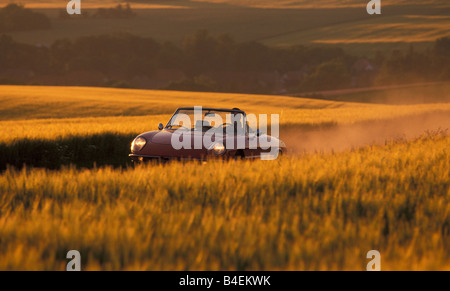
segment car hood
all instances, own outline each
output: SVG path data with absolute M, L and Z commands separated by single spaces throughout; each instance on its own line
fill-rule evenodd
M 147 140 L 154 144 L 170 145 L 171 143 L 172 137 L 174 134 L 179 136 L 180 134 L 176 132 L 178 131 L 166 130 L 161 130 L 163 131 L 150 132 L 143 135 Z M 192 137 L 198 136 L 202 137 L 204 133 L 202 132 L 192 132 Z
M 145 138 L 148 142 L 155 144 L 167 145 L 171 145 L 172 137 L 174 134 L 179 136 L 180 133 L 176 131 L 170 130 L 163 130 L 161 131 L 154 131 L 145 133 L 140 135 L 141 136 Z M 278 140 L 279 142 L 280 147 L 284 148 L 286 146 L 283 141 L 280 140 L 270 136 L 265 135 L 263 138 L 269 142 L 273 139 Z M 192 136 L 193 140 L 196 136 L 202 137 L 206 133 L 202 132 L 192 132 Z M 225 137 L 220 137 L 216 136 L 213 140 L 224 142 Z
M 151 139 L 150 142 L 156 144 L 171 144 L 171 138 L 174 132 L 170 131 L 163 130 L 161 131 L 156 132 L 156 134 L 153 134 Z

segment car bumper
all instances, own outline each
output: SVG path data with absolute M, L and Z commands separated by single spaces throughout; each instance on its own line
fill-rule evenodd
M 158 161 L 171 161 L 169 160 L 179 161 L 183 160 L 190 161 L 206 161 L 206 157 L 205 159 L 192 158 L 178 157 L 170 157 L 158 156 L 138 155 L 134 154 L 130 154 L 129 156 L 133 162 L 138 162 L 153 161 L 151 160 Z

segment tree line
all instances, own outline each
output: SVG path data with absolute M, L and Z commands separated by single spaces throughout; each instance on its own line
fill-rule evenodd
M 450 80 L 450 38 L 438 39 L 428 50 L 421 52 L 415 51 L 413 47 L 407 52 L 394 51 L 386 56 L 380 53 L 370 58 L 362 58 L 350 55 L 340 48 L 328 46 L 320 47 L 301 46 L 283 47 L 270 47 L 257 42 L 237 42 L 228 34 L 213 36 L 204 29 L 186 37 L 181 46 L 170 42 L 158 42 L 150 38 L 136 36 L 131 34 L 116 34 L 81 37 L 75 40 L 61 39 L 49 45 L 30 45 L 17 42 L 7 35 L 0 35 L 0 82 L 9 84 L 13 83 L 55 85 L 85 85 L 204 91 L 238 92 L 249 93 L 289 93 L 309 91 L 318 91 L 377 85 L 398 84 L 416 82 Z M 87 83 L 78 74 L 92 75 Z
M 5 32 L 19 31 L 23 31 L 41 29 L 48 29 L 52 27 L 50 19 L 46 15 L 41 13 L 35 12 L 29 9 L 25 9 L 23 6 L 15 4 L 9 4 L 3 8 L 0 8 L 0 33 Z
M 19 4 L 11 3 L 0 9 L 0 33 L 19 31 L 41 30 L 52 28 L 52 23 L 48 16 L 42 13 L 36 12 Z M 61 10 L 59 14 L 59 18 L 68 19 L 76 17 L 89 18 L 131 18 L 136 16 L 136 14 L 131 8 L 130 3 L 123 4 L 125 5 L 119 4 L 115 7 L 107 8 L 98 8 L 97 10 L 90 12 L 86 10 L 82 15 L 69 16 L 66 10 Z
M 87 11 L 89 10 L 84 10 L 82 14 L 78 15 L 77 14 L 69 15 L 65 9 L 59 11 L 59 19 L 68 19 L 81 17 L 82 18 L 112 18 L 116 19 L 125 18 L 131 18 L 137 15 L 131 8 L 130 3 L 123 4 L 125 5 L 119 4 L 115 7 L 107 8 L 99 8 L 92 12 Z

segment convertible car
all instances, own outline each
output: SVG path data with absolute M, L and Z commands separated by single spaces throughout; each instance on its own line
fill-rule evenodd
M 266 135 L 250 126 L 245 112 L 239 109 L 220 109 L 196 107 L 178 108 L 166 126 L 159 124 L 158 131 L 153 131 L 141 134 L 132 141 L 130 158 L 137 163 L 152 160 L 189 160 L 228 159 L 260 158 L 265 159 L 275 159 L 280 155 L 286 152 L 286 145 L 277 138 Z

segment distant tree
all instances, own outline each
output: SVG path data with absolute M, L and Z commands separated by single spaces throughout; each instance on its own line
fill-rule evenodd
M 382 51 L 378 50 L 375 52 L 375 56 L 371 59 L 372 63 L 376 68 L 380 68 L 382 66 L 386 59 L 385 55 Z
M 73 43 L 67 39 L 61 39 L 54 42 L 50 48 L 50 58 L 49 65 L 53 73 L 60 74 L 65 73 L 69 71 L 69 64 L 74 55 L 73 47 Z
M 128 34 L 115 34 L 111 35 L 91 36 L 80 38 L 74 42 L 72 50 L 73 53 L 70 59 L 70 69 L 92 70 L 105 73 L 116 72 L 127 76 L 134 75 L 150 75 L 153 71 L 156 65 L 160 49 L 160 45 L 152 39 L 147 38 L 143 38 Z
M 316 67 L 316 69 L 309 75 L 304 80 L 301 85 L 301 89 L 304 91 L 318 91 L 348 88 L 350 87 L 351 77 L 349 70 L 347 66 L 343 60 L 339 59 L 335 59 L 330 61 L 325 62 Z
M 381 67 L 378 75 L 376 79 L 376 84 L 380 85 L 399 84 L 419 82 L 435 80 L 437 71 L 432 68 L 432 62 L 429 54 L 425 53 L 419 53 L 414 50 L 413 46 L 411 46 L 409 51 L 405 53 L 398 50 L 394 50 L 389 58 L 384 61 Z
M 45 53 L 46 49 L 44 48 L 41 49 L 35 46 L 30 45 L 26 44 L 17 43 L 9 36 L 2 35 L 0 38 L 0 68 L 10 68 L 17 69 L 30 70 L 47 69 L 47 54 Z M 42 68 L 39 67 L 40 64 Z
M 126 3 L 124 8 L 122 4 L 118 4 L 115 8 L 99 8 L 95 13 L 93 16 L 99 18 L 130 18 L 136 16 L 136 13 L 132 11 L 131 7 L 129 3 Z
M 216 59 L 216 70 L 220 70 L 224 71 L 227 70 L 231 70 L 235 55 L 236 51 L 236 43 L 234 39 L 228 34 L 222 34 L 217 37 Z
M 359 70 L 355 63 L 359 58 L 346 54 L 342 49 L 334 47 L 310 47 L 304 46 L 282 47 L 272 47 L 256 42 L 237 42 L 229 35 L 212 36 L 208 31 L 203 30 L 187 36 L 182 46 L 169 42 L 160 44 L 152 39 L 123 33 L 82 37 L 71 41 L 66 39 L 58 40 L 51 45 L 44 44 L 30 45 L 16 42 L 11 37 L 0 34 L 0 68 L 4 73 L 13 68 L 14 72 L 10 77 L 2 75 L 3 82 L 35 82 L 61 84 L 72 81 L 62 77 L 74 76 L 74 72 L 84 71 L 87 76 L 98 76 L 93 83 L 98 82 L 97 86 L 112 86 L 121 87 L 134 86 L 134 81 L 141 86 L 156 86 L 153 78 L 157 79 L 160 75 L 155 73 L 169 70 L 178 73 L 164 78 L 173 78 L 173 82 L 165 89 L 195 91 L 212 91 L 260 93 L 308 91 L 317 91 L 347 88 L 357 85 L 369 86 L 373 84 L 394 84 L 427 81 L 450 80 L 450 38 L 443 38 L 436 41 L 432 47 L 425 51 L 416 51 L 412 45 L 409 51 L 396 51 L 386 55 L 378 53 L 371 59 L 367 59 L 374 68 L 364 80 L 364 70 Z M 23 7 L 13 5 L 7 9 L 23 11 Z M 188 76 L 184 81 L 178 81 L 181 75 Z M 0 18 L 0 23 L 5 22 L 4 18 Z M 107 79 L 115 81 L 104 83 Z M 12 75 L 18 76 L 16 81 Z
M 272 66 L 274 59 L 271 54 L 271 50 L 266 46 L 260 43 L 256 42 L 250 42 L 238 44 L 236 50 L 234 58 L 234 69 L 237 71 L 259 71 L 257 70 L 265 71 L 269 70 L 274 67 Z
M 342 48 L 336 47 L 320 46 L 322 47 L 309 47 L 302 53 L 303 61 L 310 65 L 315 65 L 334 60 L 339 59 L 343 60 L 349 57 Z
M 0 68 L 8 68 L 9 66 L 9 62 L 10 54 L 11 54 L 13 50 L 14 42 L 11 36 L 4 35 L 0 35 Z
M 187 91 L 208 92 L 215 92 L 219 90 L 217 82 L 205 76 L 202 75 L 195 77 L 176 82 L 173 82 L 164 88 L 166 90 Z
M 159 68 L 170 69 L 181 69 L 187 67 L 186 63 L 186 59 L 185 52 L 178 46 L 171 42 L 164 42 L 161 46 L 157 59 L 157 64 Z
M 447 37 L 443 38 L 437 39 L 434 45 L 434 53 L 439 56 L 445 56 L 450 58 L 450 37 Z
M 184 48 L 187 63 L 186 74 L 193 76 L 210 71 L 216 66 L 216 56 L 217 48 L 218 44 L 216 39 L 210 35 L 207 30 L 200 30 L 192 35 L 188 35 L 185 39 L 183 43 L 183 50 Z
M 48 17 L 44 14 L 35 12 L 20 5 L 14 4 L 10 4 L 0 10 L 0 32 L 22 31 L 31 30 L 47 29 L 51 28 L 51 23 Z
M 445 80 L 450 80 L 450 37 L 445 37 L 447 38 L 442 38 L 437 40 L 434 45 L 433 52 L 433 61 L 435 70 L 439 72 L 438 79 Z

